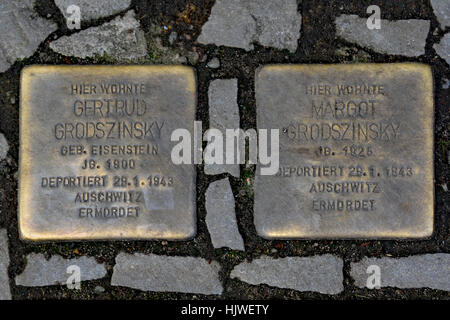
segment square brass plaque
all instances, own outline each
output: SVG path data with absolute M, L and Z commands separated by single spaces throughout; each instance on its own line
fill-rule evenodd
M 181 66 L 31 66 L 23 70 L 21 80 L 19 220 L 21 238 L 29 240 L 153 239 L 181 240 L 193 237 L 196 231 L 195 180 L 195 169 L 193 165 L 173 165 L 170 155 L 172 148 L 176 143 L 170 141 L 172 131 L 183 127 L 193 134 L 196 100 L 196 81 L 193 69 Z
M 419 238 L 430 236 L 433 231 L 433 90 L 431 70 L 427 65 L 402 63 L 396 64 L 322 65 L 275 65 L 263 67 L 256 75 L 257 129 L 280 129 L 280 169 L 277 175 L 263 177 L 257 167 L 255 186 L 254 220 L 259 235 L 268 239 L 323 238 Z

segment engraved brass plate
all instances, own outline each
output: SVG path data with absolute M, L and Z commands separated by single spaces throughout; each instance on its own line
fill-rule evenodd
M 275 65 L 263 67 L 256 73 L 257 129 L 280 129 L 280 169 L 277 175 L 262 176 L 258 167 L 255 186 L 254 220 L 259 235 L 268 239 L 317 238 L 419 238 L 431 236 L 433 229 L 433 89 L 431 69 L 426 65 L 402 63 L 396 64 L 323 65 Z
M 181 240 L 193 237 L 196 231 L 195 180 L 195 169 L 193 165 L 173 165 L 170 155 L 174 142 L 169 141 L 172 131 L 178 128 L 186 128 L 192 135 L 195 117 L 196 95 L 196 81 L 193 69 L 181 66 L 31 66 L 23 70 L 21 79 L 19 222 L 21 239 L 32 240 L 153 239 Z

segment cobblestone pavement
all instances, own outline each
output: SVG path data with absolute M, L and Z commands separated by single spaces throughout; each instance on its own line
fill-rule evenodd
M 55 298 L 92 299 L 324 299 L 448 299 L 450 290 L 450 242 L 449 235 L 450 191 L 450 87 L 450 7 L 447 0 L 364 1 L 288 0 L 273 1 L 183 0 L 168 1 L 118 0 L 106 5 L 106 1 L 62 0 L 5 0 L 0 2 L 0 23 L 3 27 L 0 37 L 0 299 L 42 299 Z M 255 70 L 262 65 L 274 63 L 359 63 L 419 62 L 430 65 L 434 75 L 435 115 L 435 232 L 431 238 L 423 240 L 265 240 L 257 235 L 253 222 L 253 185 L 255 174 L 254 166 L 209 167 L 197 166 L 197 235 L 190 241 L 109 241 L 29 243 L 19 240 L 17 212 L 19 129 L 19 80 L 22 67 L 35 64 L 184 64 L 194 67 L 197 73 L 198 91 L 197 120 L 222 127 L 256 128 L 254 80 Z M 381 7 L 381 29 L 377 32 L 368 32 L 366 9 L 372 3 Z M 65 19 L 70 3 L 86 9 L 78 30 L 69 28 Z M 72 265 L 79 266 L 82 281 L 80 290 L 67 288 L 66 282 L 70 275 L 66 268 Z M 367 288 L 367 267 L 374 264 L 381 268 L 381 284 L 374 289 Z

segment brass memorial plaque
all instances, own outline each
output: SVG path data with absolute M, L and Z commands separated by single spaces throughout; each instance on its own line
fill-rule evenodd
M 323 238 L 419 238 L 431 236 L 433 229 L 433 87 L 431 70 L 427 65 L 401 63 L 397 64 L 317 65 L 275 65 L 262 67 L 256 75 L 257 129 L 279 129 L 280 167 L 277 175 L 261 175 L 257 167 L 255 186 L 254 220 L 259 235 L 268 239 Z
M 193 237 L 196 231 L 195 180 L 195 169 L 193 165 L 174 165 L 171 160 L 171 151 L 176 142 L 170 142 L 171 132 L 178 128 L 186 128 L 192 135 L 195 117 L 196 97 L 196 81 L 193 69 L 181 66 L 31 66 L 23 70 L 21 80 L 19 222 L 21 238 L 29 240 L 153 239 L 181 240 Z

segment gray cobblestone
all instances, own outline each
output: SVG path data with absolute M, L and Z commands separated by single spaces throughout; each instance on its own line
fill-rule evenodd
M 294 289 L 300 291 L 313 291 L 328 294 L 336 294 L 343 291 L 343 262 L 341 259 L 329 254 L 324 255 L 309 257 L 289 257 L 276 259 L 266 256 L 253 260 L 251 263 L 244 262 L 236 266 L 231 273 L 231 278 L 238 278 L 243 281 L 254 285 L 265 284 L 276 287 Z
M 9 283 L 8 271 L 8 267 L 10 262 L 8 248 L 8 244 L 7 231 L 4 229 L 0 229 L 0 300 L 11 300 L 11 295 Z
M 218 272 L 220 267 L 218 263 L 214 262 L 209 263 L 202 258 L 192 257 L 162 256 L 153 254 L 147 255 L 138 253 L 134 254 L 120 253 L 116 258 L 116 264 L 114 267 L 111 283 L 114 286 L 120 286 L 129 287 L 145 291 L 172 292 L 177 292 L 207 294 L 221 294 L 223 289 L 218 277 Z
M 50 48 L 55 51 L 63 55 L 82 58 L 100 56 L 107 56 L 119 60 L 130 60 L 134 61 L 147 56 L 147 47 L 144 33 L 140 28 L 139 22 L 136 20 L 134 11 L 130 10 L 122 17 L 118 16 L 113 20 L 100 26 L 90 28 L 68 36 L 64 36 L 50 43 Z
M 359 262 L 351 264 L 351 269 L 350 276 L 354 279 L 357 286 L 362 288 L 366 287 L 368 277 L 371 275 L 367 273 L 367 268 L 371 265 L 377 265 L 380 269 L 380 273 L 381 287 L 416 288 L 426 287 L 436 289 L 450 291 L 450 254 L 438 253 L 440 254 L 429 254 L 413 256 L 402 258 L 390 258 L 386 257 L 380 258 L 364 258 Z
M 2 160 L 6 158 L 9 148 L 9 147 L 8 143 L 6 139 L 2 133 L 0 133 L 0 160 Z
M 70 16 L 67 12 L 67 8 L 71 5 L 75 5 L 80 8 L 81 18 L 82 21 L 87 21 L 107 17 L 118 13 L 122 11 L 127 9 L 131 4 L 131 0 L 55 0 L 55 4 L 60 10 L 62 14 L 66 17 Z
M 253 43 L 257 41 L 260 45 L 282 49 L 287 49 L 292 52 L 295 52 L 297 48 L 297 41 L 300 36 L 301 20 L 301 16 L 297 11 L 297 0 L 283 0 L 279 1 L 265 0 L 248 0 L 244 1 L 236 0 L 217 0 L 212 9 L 209 19 L 203 27 L 200 35 L 198 39 L 198 43 L 221 45 L 240 48 L 244 49 L 248 51 L 253 50 Z
M 235 211 L 235 201 L 228 178 L 226 178 L 221 180 L 215 181 L 210 184 L 206 192 L 206 209 L 207 213 L 206 218 L 206 222 L 214 248 L 228 247 L 232 249 L 244 251 L 244 243 L 238 229 Z
M 337 17 L 335 22 L 337 35 L 345 40 L 371 49 L 375 51 L 387 54 L 408 56 L 411 57 L 423 55 L 425 51 L 426 40 L 431 23 L 427 20 L 419 20 L 415 19 L 391 21 L 387 20 L 381 20 L 381 29 L 375 29 L 371 30 L 366 27 L 367 18 L 361 18 L 356 15 L 342 15 Z
M 57 25 L 50 21 L 40 17 L 33 10 L 33 0 L 27 0 L 22 1 L 16 0 L 5 0 L 0 2 L 0 19 L 2 27 L 2 31 L 0 34 L 0 72 L 4 72 L 18 59 L 26 58 L 32 55 L 36 50 L 42 41 L 46 39 L 48 35 L 57 29 Z
M 15 278 L 16 285 L 33 287 L 37 286 L 60 285 L 65 285 L 67 280 L 71 276 L 67 272 L 67 268 L 72 265 L 77 265 L 80 269 L 80 275 L 81 281 L 91 280 L 103 278 L 107 272 L 103 264 L 99 264 L 94 258 L 83 256 L 79 258 L 71 259 L 64 259 L 63 257 L 56 255 L 52 256 L 49 260 L 46 260 L 43 254 L 38 254 L 32 253 L 27 256 L 27 264 L 24 272 Z
M 444 36 L 440 41 L 439 43 L 434 44 L 433 48 L 438 54 L 440 56 L 450 65 L 450 33 L 448 33 L 444 35 Z
M 208 90 L 209 104 L 209 127 L 212 128 L 219 129 L 225 137 L 225 129 L 236 129 L 240 127 L 239 110 L 237 102 L 237 94 L 238 90 L 237 83 L 237 79 L 218 79 L 211 82 Z M 240 173 L 239 164 L 205 164 L 204 169 L 205 173 L 209 175 L 213 175 L 227 172 L 236 177 L 239 177 Z M 225 153 L 223 153 L 223 160 L 225 163 Z M 225 150 L 225 143 L 223 147 Z M 235 155 L 237 151 L 235 148 Z
M 450 1 L 446 0 L 431 0 L 431 4 L 433 8 L 434 13 L 436 16 L 440 24 L 443 29 L 450 26 Z

